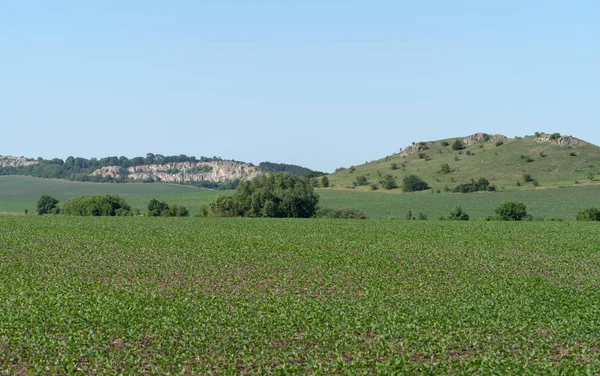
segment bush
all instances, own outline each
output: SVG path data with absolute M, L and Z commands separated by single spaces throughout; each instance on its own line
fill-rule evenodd
M 271 217 L 295 217 L 308 218 L 314 216 L 319 198 L 307 178 L 278 173 L 270 175 L 261 175 L 249 181 L 241 182 L 233 196 L 219 196 L 212 201 L 210 206 L 215 215 L 220 216 Z
M 409 175 L 405 177 L 404 176 L 402 187 L 403 191 L 408 192 L 422 191 L 425 190 L 429 189 L 429 188 L 428 184 L 419 177 L 415 175 Z
M 398 166 L 396 162 L 392 162 L 390 165 L 391 170 L 397 170 L 398 168 Z
M 480 191 L 495 191 L 497 187 L 490 185 L 489 181 L 485 178 L 481 178 L 476 181 L 472 179 L 470 183 L 467 183 L 459 185 L 454 189 L 454 193 L 470 193 Z
M 321 179 L 321 186 L 325 188 L 329 187 L 329 180 L 327 176 L 323 176 Z
M 460 140 L 455 140 L 452 144 L 451 146 L 453 150 L 461 150 L 465 148 L 464 143 Z
M 148 205 L 148 211 L 147 215 L 150 216 L 175 217 L 185 217 L 189 216 L 189 212 L 185 207 L 174 204 L 170 206 L 165 202 L 159 201 L 153 198 Z
M 523 178 L 525 182 L 533 182 L 534 180 L 530 174 L 523 174 Z
M 465 221 L 470 219 L 469 215 L 463 211 L 461 207 L 459 206 L 449 213 L 449 215 L 448 219 L 451 220 L 458 220 Z
M 451 170 L 449 164 L 443 164 L 442 163 L 440 172 L 444 174 L 452 173 L 451 172 Z
M 368 181 L 367 177 L 363 175 L 360 175 L 356 177 L 355 185 L 356 184 L 358 186 L 363 186 L 368 185 Z
M 90 196 L 84 196 L 73 199 L 65 203 L 64 208 L 64 212 L 66 215 L 79 216 L 132 216 L 133 214 L 131 207 L 118 195 L 108 195 Z
M 37 211 L 38 215 L 51 214 L 60 214 L 60 209 L 58 206 L 59 201 L 52 197 L 44 193 L 40 198 L 37 203 Z
M 445 147 L 449 145 L 450 144 L 446 141 L 441 141 L 441 145 Z
M 496 147 L 502 146 L 504 143 L 503 141 L 497 141 L 495 144 Z
M 398 187 L 397 183 L 396 178 L 391 175 L 387 174 L 380 180 L 380 184 L 383 188 L 388 190 L 393 189 Z
M 368 218 L 366 214 L 358 209 L 354 208 L 349 208 L 337 209 L 326 207 L 320 207 L 316 212 L 315 217 L 318 218 L 348 219 L 366 219 Z
M 576 220 L 579 221 L 600 221 L 600 209 L 594 208 L 588 208 L 583 211 L 579 212 L 576 216 Z
M 508 221 L 520 221 L 525 220 L 529 218 L 526 211 L 526 207 L 523 203 L 513 202 L 505 202 L 495 209 L 495 212 L 498 218 L 498 219 Z

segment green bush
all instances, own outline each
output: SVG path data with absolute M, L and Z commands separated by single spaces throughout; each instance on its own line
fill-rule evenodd
M 358 186 L 363 186 L 368 185 L 368 181 L 367 177 L 363 175 L 360 175 L 356 177 L 355 184 Z
M 503 141 L 497 141 L 495 144 L 496 147 L 502 146 L 504 143 Z
M 530 174 L 523 174 L 523 178 L 525 182 L 533 182 L 534 180 Z
M 490 185 L 489 181 L 485 178 L 481 178 L 476 181 L 472 179 L 470 183 L 461 184 L 457 186 L 454 190 L 455 193 L 468 193 L 480 191 L 495 191 L 496 189 L 495 185 Z
M 526 206 L 522 203 L 514 202 L 505 202 L 495 209 L 495 212 L 497 216 L 497 219 L 508 221 L 520 221 L 525 220 L 530 218 L 527 214 L 526 210 Z
M 66 215 L 79 216 L 132 216 L 133 212 L 130 206 L 122 198 L 117 195 L 108 195 L 88 196 L 84 196 L 73 199 L 65 203 L 64 208 L 64 212 Z
M 600 209 L 594 208 L 589 208 L 579 212 L 576 216 L 576 220 L 579 221 L 600 221 Z
M 152 199 L 148 205 L 148 211 L 147 215 L 150 216 L 175 217 L 185 217 L 189 216 L 189 211 L 185 207 L 177 205 L 178 204 L 169 205 L 165 202 L 160 201 L 156 199 Z
M 315 217 L 318 218 L 348 219 L 366 219 L 368 218 L 366 214 L 358 209 L 354 208 L 350 208 L 336 209 L 328 207 L 320 207 L 316 212 Z
M 441 169 L 440 172 L 444 174 L 446 174 L 451 173 L 451 169 L 449 165 L 449 164 L 445 164 L 447 163 L 441 165 Z
M 409 175 L 403 178 L 402 188 L 404 192 L 410 192 L 421 191 L 429 189 L 429 187 L 427 183 L 419 177 L 415 175 Z
M 56 199 L 44 193 L 40 198 L 37 203 L 37 211 L 38 215 L 51 214 L 60 214 L 60 209 L 58 206 L 59 200 Z
M 393 189 L 398 187 L 397 183 L 396 178 L 391 175 L 387 174 L 380 180 L 380 183 L 381 187 L 388 190 Z
M 461 150 L 465 148 L 464 143 L 460 140 L 455 140 L 452 144 L 451 146 L 453 150 Z
M 446 141 L 441 141 L 441 145 L 445 147 L 449 145 L 450 144 Z
M 448 219 L 451 220 L 458 220 L 465 221 L 470 219 L 469 215 L 465 212 L 464 212 L 460 206 L 459 206 L 449 213 L 449 215 Z

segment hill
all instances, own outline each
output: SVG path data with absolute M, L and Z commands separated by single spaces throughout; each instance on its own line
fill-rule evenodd
M 258 166 L 248 163 L 232 160 L 225 160 L 219 157 L 197 157 L 184 155 L 166 156 L 158 154 L 149 153 L 144 157 L 127 158 L 123 156 L 117 157 L 91 158 L 69 157 L 65 160 L 57 158 L 47 160 L 42 158 L 37 159 L 0 155 L 0 175 L 20 175 L 44 178 L 50 178 L 89 182 L 142 182 L 149 183 L 159 181 L 181 183 L 187 183 L 208 188 L 232 189 L 236 187 L 238 182 L 242 180 L 248 180 L 262 173 L 277 172 L 284 172 L 300 176 L 319 176 L 325 174 L 299 166 L 267 162 L 263 162 Z
M 361 165 L 338 169 L 329 178 L 330 183 L 339 188 L 356 188 L 366 190 L 382 187 L 381 181 L 388 175 L 392 176 L 399 186 L 405 176 L 416 175 L 425 180 L 434 191 L 452 191 L 458 186 L 484 177 L 496 190 L 535 189 L 598 183 L 596 176 L 600 174 L 600 147 L 570 136 L 564 136 L 539 133 L 533 136 L 510 138 L 500 135 L 489 135 L 482 132 L 470 136 L 433 141 L 414 143 L 398 153 Z

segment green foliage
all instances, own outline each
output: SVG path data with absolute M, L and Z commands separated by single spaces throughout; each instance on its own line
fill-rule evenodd
M 554 133 L 551 135 L 551 139 L 554 140 L 558 139 L 562 136 L 561 135 L 560 133 Z
M 356 171 L 356 167 L 355 166 L 351 166 L 349 169 L 349 173 L 354 173 Z
M 195 215 L 198 217 L 208 217 L 209 213 L 209 209 L 206 204 L 202 204 L 199 206 L 198 213 Z
M 59 201 L 56 199 L 44 193 L 40 198 L 37 203 L 37 211 L 38 215 L 51 214 L 60 214 L 60 209 L 58 206 Z
M 262 172 L 277 173 L 288 173 L 292 175 L 298 176 L 302 176 L 317 177 L 325 175 L 325 173 L 317 171 L 312 170 L 301 166 L 289 164 L 266 162 L 261 162 L 258 166 Z
M 532 182 L 534 181 L 533 177 L 529 174 L 523 174 L 523 178 L 525 182 Z
M 163 216 L 163 213 L 165 213 L 165 216 L 168 216 L 169 210 L 169 206 L 166 202 L 160 201 L 156 199 L 152 199 L 149 203 L 147 207 L 147 215 L 150 216 Z
M 328 207 L 319 207 L 315 215 L 316 218 L 321 218 L 344 219 L 366 219 L 368 218 L 366 214 L 358 209 L 354 208 L 345 208 L 339 209 Z
M 465 146 L 463 142 L 460 140 L 458 139 L 454 141 L 451 146 L 453 150 L 461 150 L 465 148 Z
M 449 213 L 449 215 L 448 219 L 451 220 L 456 220 L 465 221 L 470 219 L 469 215 L 465 212 L 464 212 L 460 206 L 457 206 L 456 208 Z
M 402 184 L 402 188 L 404 192 L 409 192 L 422 191 L 430 188 L 427 183 L 419 177 L 415 175 L 409 175 L 405 177 L 404 176 Z
M 485 178 L 481 178 L 476 181 L 472 179 L 470 183 L 461 184 L 456 187 L 453 191 L 456 193 L 468 193 L 480 191 L 495 191 L 495 186 L 490 185 L 489 181 Z
M 380 181 L 380 183 L 381 187 L 387 190 L 390 190 L 398 187 L 398 185 L 395 177 L 389 174 L 385 174 Z
M 325 188 L 329 187 L 329 180 L 327 176 L 323 176 L 321 179 L 321 186 Z
M 442 141 L 440 142 L 442 146 L 446 147 L 447 146 L 450 144 L 448 142 L 444 140 L 445 141 Z
M 505 202 L 495 209 L 495 212 L 498 218 L 498 219 L 508 221 L 520 221 L 524 220 L 529 219 L 527 213 L 525 204 L 516 202 Z
M 521 155 L 520 158 L 523 160 L 525 160 L 525 162 L 529 163 L 534 161 L 534 159 L 529 156 L 525 155 Z
M 368 180 L 366 176 L 362 175 L 358 175 L 356 178 L 355 183 L 357 186 L 363 186 L 368 185 Z
M 595 177 L 593 173 L 591 172 L 590 172 L 586 175 L 587 177 L 590 181 L 593 181 Z
M 64 206 L 64 211 L 65 215 L 76 216 L 131 216 L 133 215 L 131 207 L 126 203 L 124 199 L 117 195 L 108 195 L 90 196 L 83 196 L 67 201 Z
M 275 174 L 271 175 L 261 175 L 249 181 L 242 182 L 233 196 L 218 196 L 211 204 L 211 209 L 215 215 L 229 217 L 234 216 L 257 217 L 295 217 L 308 218 L 314 215 L 319 198 L 307 179 L 284 174 Z
M 569 156 L 574 157 L 578 155 L 574 152 L 570 152 L 569 155 Z
M 398 168 L 398 164 L 396 162 L 392 162 L 390 165 L 391 170 L 397 170 Z
M 499 147 L 503 145 L 505 143 L 502 141 L 497 141 L 495 144 L 496 147 Z
M 576 220 L 579 221 L 600 221 L 600 209 L 594 208 L 589 208 L 579 212 L 576 216 Z

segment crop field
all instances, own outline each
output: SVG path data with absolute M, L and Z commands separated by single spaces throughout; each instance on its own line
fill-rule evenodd
M 494 214 L 494 209 L 505 201 L 519 201 L 527 205 L 528 212 L 537 218 L 561 218 L 565 220 L 574 220 L 577 213 L 587 208 L 600 206 L 600 185 L 582 185 L 560 188 L 546 188 L 512 191 L 484 192 L 467 194 L 457 193 L 434 193 L 430 191 L 418 193 L 405 193 L 382 191 L 366 191 L 346 189 L 317 189 L 321 205 L 336 208 L 354 207 L 363 211 L 372 219 L 404 219 L 409 209 L 415 215 L 423 212 L 431 221 L 446 215 L 457 206 L 461 206 L 474 219 L 481 219 Z M 145 213 L 149 201 L 153 198 L 187 207 L 192 215 L 196 213 L 200 204 L 209 204 L 218 194 L 231 194 L 235 191 L 216 191 L 181 185 L 157 183 L 153 184 L 129 183 L 128 184 L 71 182 L 62 180 L 33 178 L 20 176 L 0 176 L 0 213 L 6 212 L 23 213 L 25 209 L 35 213 L 37 199 L 45 193 L 60 200 L 61 207 L 67 200 L 84 195 L 119 194 L 130 204 Z
M 0 213 L 4 212 L 21 213 L 26 209 L 30 212 L 36 212 L 36 203 L 42 194 L 48 194 L 61 201 L 59 205 L 63 204 L 68 200 L 79 196 L 113 194 L 120 195 L 132 206 L 145 211 L 150 200 L 157 197 L 166 202 L 186 206 L 194 215 L 200 203 L 208 203 L 219 194 L 232 192 L 203 189 L 187 185 L 160 183 L 153 184 L 133 183 L 123 184 L 107 183 L 76 182 L 54 179 L 47 179 L 24 176 L 0 176 Z
M 597 374 L 600 370 L 600 232 L 596 223 L 566 222 L 462 222 L 370 220 L 318 220 L 161 218 L 98 218 L 51 216 L 0 216 L 0 374 L 198 374 L 305 374 L 408 374 Z

